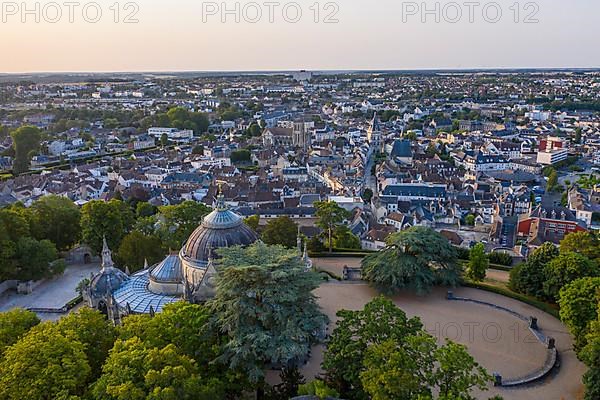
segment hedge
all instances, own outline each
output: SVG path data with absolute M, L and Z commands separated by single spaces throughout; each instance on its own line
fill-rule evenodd
M 462 286 L 474 288 L 498 294 L 523 302 L 551 315 L 560 320 L 559 312 L 558 308 L 552 305 L 528 296 L 517 293 L 507 289 L 482 283 L 470 281 L 464 281 Z
M 309 256 L 312 258 L 333 258 L 338 257 L 359 258 L 363 258 L 372 253 L 369 253 L 368 253 L 356 251 L 354 252 L 350 252 L 346 253 L 342 252 L 331 252 L 333 253 L 325 252 L 309 252 Z

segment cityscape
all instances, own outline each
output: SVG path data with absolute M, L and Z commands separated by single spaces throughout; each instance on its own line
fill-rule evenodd
M 562 69 L 384 70 L 314 70 L 226 72 L 21 73 L 0 75 L 0 399 L 96 399 L 100 400 L 175 399 L 400 399 L 441 400 L 600 399 L 600 69 Z

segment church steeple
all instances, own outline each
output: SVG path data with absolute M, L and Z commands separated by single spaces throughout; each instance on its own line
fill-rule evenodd
M 218 188 L 216 209 L 219 211 L 226 211 L 228 208 L 225 202 L 222 187 L 222 183 L 219 183 Z
M 106 269 L 114 267 L 114 263 L 112 259 L 112 253 L 107 244 L 106 238 L 107 237 L 103 236 L 103 247 L 101 255 L 102 259 L 102 269 Z

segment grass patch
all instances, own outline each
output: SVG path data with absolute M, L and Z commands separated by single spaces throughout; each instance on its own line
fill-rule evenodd
M 331 253 L 327 252 L 323 252 L 309 253 L 310 258 L 334 258 L 338 257 L 357 258 L 363 258 L 372 253 L 358 252 L 335 252 L 335 251 Z
M 560 320 L 559 311 L 558 307 L 554 305 L 541 301 L 532 297 L 514 292 L 507 288 L 485 283 L 481 283 L 465 280 L 462 286 L 474 288 L 498 294 L 517 300 L 532 306 L 555 317 Z

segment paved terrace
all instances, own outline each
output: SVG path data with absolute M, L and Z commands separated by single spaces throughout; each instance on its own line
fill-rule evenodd
M 80 281 L 90 277 L 91 272 L 96 272 L 100 270 L 99 264 L 86 264 L 84 265 L 71 265 L 67 267 L 63 275 L 54 278 L 44 282 L 34 289 L 32 293 L 27 295 L 22 294 L 18 294 L 14 291 L 10 290 L 0 296 L 0 311 L 7 311 L 14 308 L 52 308 L 59 309 L 78 295 L 76 288 Z M 61 314 L 40 314 L 40 319 L 57 319 Z

